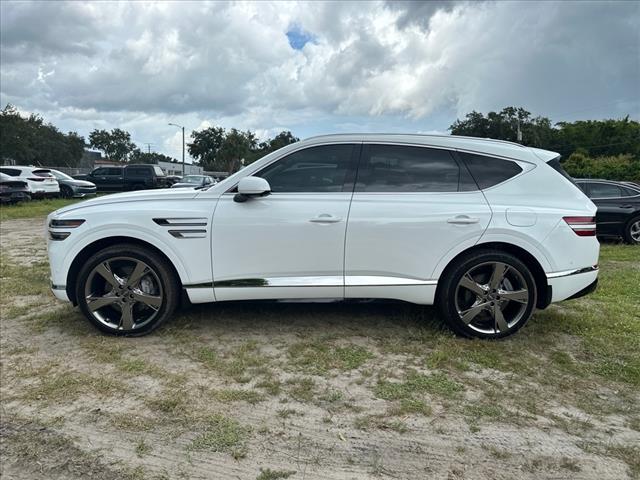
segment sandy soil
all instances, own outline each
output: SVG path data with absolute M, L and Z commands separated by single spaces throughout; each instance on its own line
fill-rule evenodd
M 1 329 L 2 403 L 0 429 L 3 478 L 140 478 L 257 479 L 264 468 L 263 478 L 320 479 L 324 480 L 386 478 L 407 479 L 435 478 L 448 479 L 621 479 L 631 477 L 629 466 L 616 455 L 605 455 L 598 449 L 609 444 L 640 445 L 640 432 L 628 427 L 628 418 L 619 414 L 596 416 L 560 402 L 544 385 L 534 384 L 522 393 L 541 408 L 538 414 L 518 415 L 518 407 L 507 400 L 494 406 L 509 412 L 505 419 L 475 422 L 460 406 L 475 404 L 489 390 L 499 393 L 525 384 L 511 374 L 488 368 L 474 368 L 456 373 L 456 381 L 465 386 L 461 394 L 450 396 L 425 391 L 418 395 L 431 408 L 431 415 L 389 413 L 396 402 L 376 397 L 374 385 L 381 374 L 397 380 L 410 368 L 429 376 L 439 370 L 426 366 L 424 359 L 434 345 L 427 340 L 424 353 L 382 348 L 395 338 L 402 344 L 432 312 L 405 305 L 290 304 L 236 304 L 188 307 L 180 317 L 151 336 L 135 339 L 116 339 L 96 334 L 77 311 L 44 293 L 14 296 L 2 305 Z M 29 268 L 45 259 L 43 219 L 4 221 L 1 226 L 1 252 L 7 262 Z M 338 348 L 360 348 L 371 354 L 354 368 L 339 363 L 321 371 L 292 354 L 292 346 L 302 342 Z M 196 440 L 212 429 L 211 415 L 234 419 L 240 427 L 242 440 L 232 447 L 194 448 Z M 260 393 L 260 399 L 234 400 L 220 394 L 226 389 Z M 615 402 L 617 392 L 595 384 L 589 393 Z M 310 395 L 295 390 L 300 377 L 314 382 Z M 444 335 L 436 327 L 430 326 L 426 335 Z M 270 394 L 261 381 L 277 385 Z M 357 424 L 363 417 L 372 419 L 373 424 Z M 564 427 L 556 418 L 568 419 Z M 207 352 L 218 355 L 208 361 Z M 9 315 L 11 306 L 19 313 Z

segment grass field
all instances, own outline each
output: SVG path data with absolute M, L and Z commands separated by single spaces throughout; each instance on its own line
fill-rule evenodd
M 83 201 L 83 199 L 69 199 L 59 198 L 57 199 L 50 199 L 34 200 L 27 202 L 21 202 L 17 204 L 7 205 L 0 206 L 0 221 L 23 218 L 27 218 L 42 217 L 55 210 L 76 202 Z
M 599 479 L 640 478 L 640 248 L 606 243 L 602 246 L 600 284 L 595 294 L 538 311 L 528 325 L 512 338 L 491 342 L 460 339 L 443 328 L 433 309 L 404 304 L 300 304 L 234 303 L 188 307 L 152 336 L 135 339 L 105 337 L 92 329 L 75 308 L 54 301 L 48 292 L 48 270 L 40 218 L 2 221 L 1 290 L 1 452 L 7 478 L 239 478 L 243 479 L 488 478 L 572 478 Z M 3 220 L 21 216 L 3 208 Z

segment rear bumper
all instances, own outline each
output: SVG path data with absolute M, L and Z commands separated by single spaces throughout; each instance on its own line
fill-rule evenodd
M 551 302 L 556 302 L 578 297 L 583 296 L 595 290 L 597 284 L 598 270 L 597 266 L 547 274 L 547 282 L 551 289 Z

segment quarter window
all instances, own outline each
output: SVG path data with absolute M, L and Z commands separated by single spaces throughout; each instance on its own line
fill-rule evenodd
M 0 168 L 0 172 L 10 176 L 20 176 L 21 174 L 21 170 L 10 168 Z
M 500 159 L 483 155 L 460 152 L 459 154 L 468 168 L 480 189 L 485 189 L 503 182 L 513 177 L 522 172 L 522 169 L 517 163 L 507 160 Z
M 371 144 L 368 148 L 358 169 L 358 175 L 356 183 L 356 191 L 363 192 L 454 192 L 459 191 L 460 175 L 460 168 L 450 152 L 444 150 L 421 147 Z
M 341 192 L 345 190 L 350 190 L 351 185 L 344 186 L 348 179 L 348 174 L 352 168 L 355 145 L 349 144 L 338 144 L 312 147 L 293 153 L 267 167 L 254 175 L 264 178 L 268 181 L 273 193 L 280 193 L 303 192 L 307 193 L 322 192 Z

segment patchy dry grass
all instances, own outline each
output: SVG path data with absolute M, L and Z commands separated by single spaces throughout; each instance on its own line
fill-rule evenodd
M 37 455 L 44 471 L 40 477 L 87 478 L 100 469 L 94 478 L 194 478 L 216 475 L 220 478 L 335 478 L 393 474 L 400 478 L 463 477 L 465 461 L 475 461 L 477 478 L 491 477 L 497 467 L 508 477 L 534 478 L 580 476 L 586 479 L 640 477 L 640 406 L 640 250 L 630 246 L 602 245 L 600 288 L 591 296 L 553 306 L 539 313 L 514 337 L 493 343 L 456 338 L 433 316 L 433 310 L 405 304 L 227 304 L 188 307 L 153 335 L 137 339 L 107 337 L 96 332 L 74 308 L 53 302 L 48 295 L 48 273 L 42 245 L 33 247 L 32 258 L 11 257 L 4 242 L 0 265 L 1 351 L 2 453 L 28 477 Z M 27 416 L 20 421 L 38 427 L 3 427 L 16 414 Z M 66 457 L 71 473 L 55 457 L 60 452 Z M 118 449 L 108 448 L 109 441 L 130 447 Z

